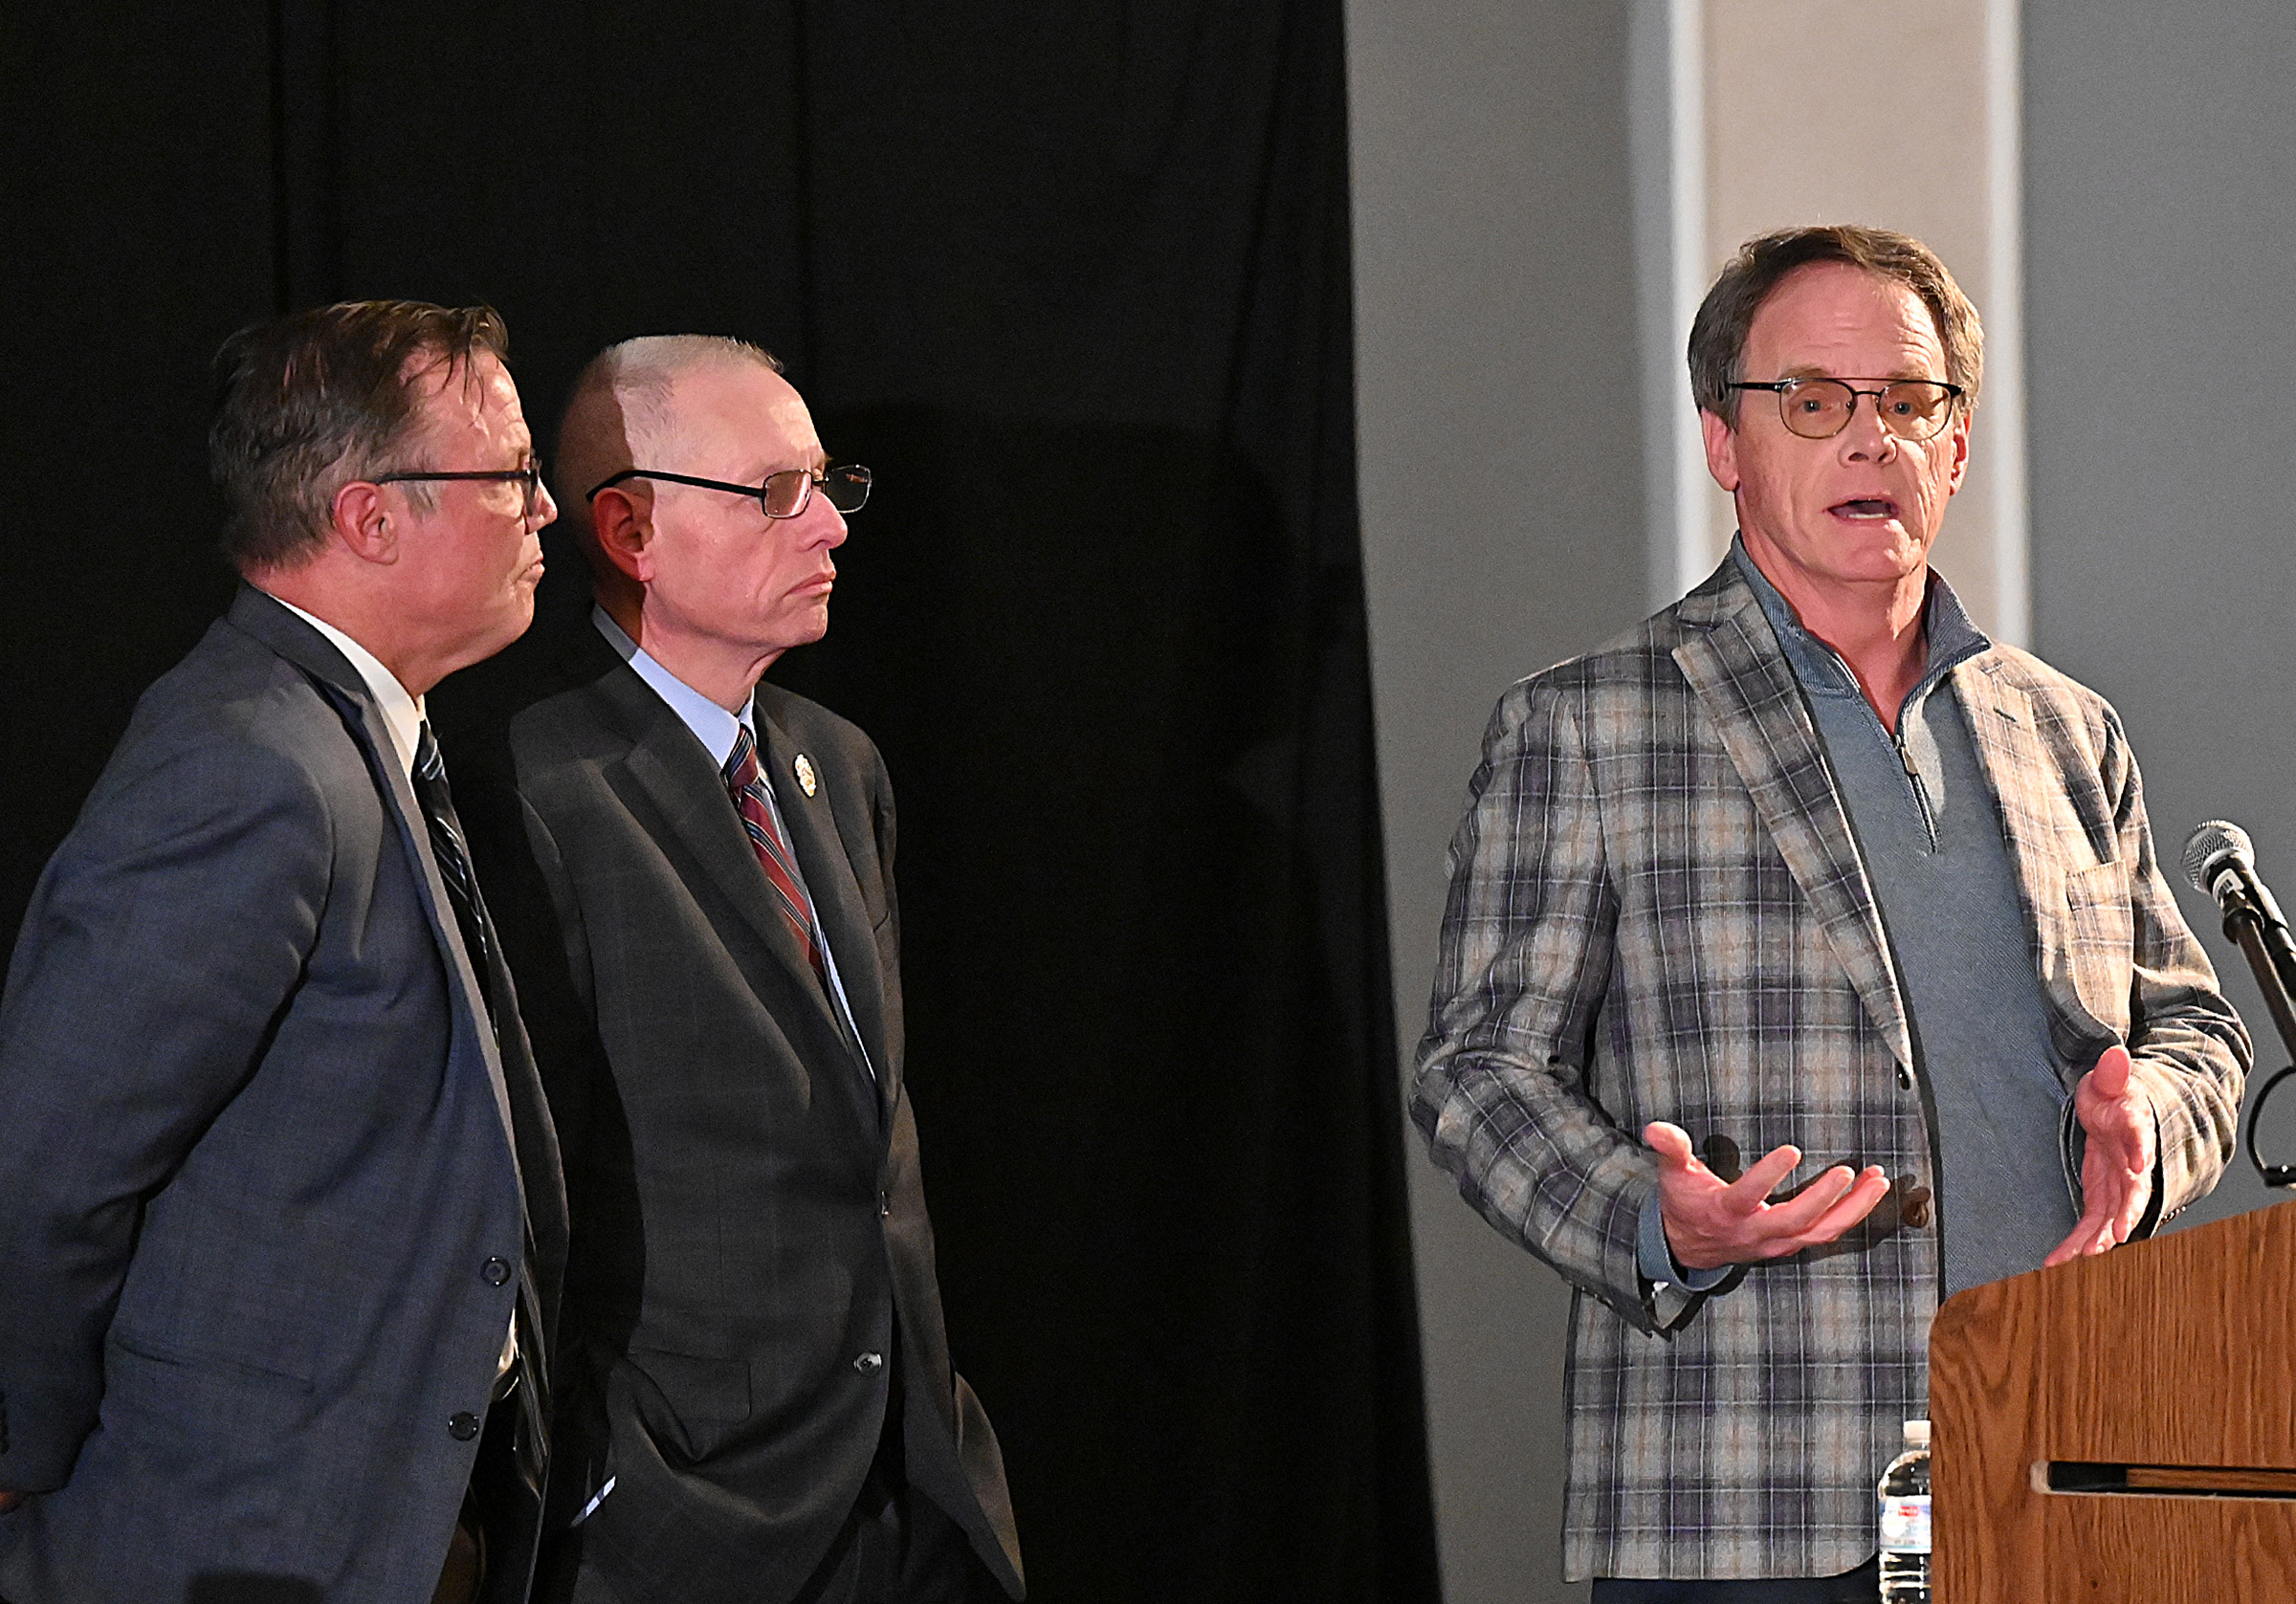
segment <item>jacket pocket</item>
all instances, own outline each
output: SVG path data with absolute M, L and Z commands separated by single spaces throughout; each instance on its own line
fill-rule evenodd
M 155 1365 L 207 1371 L 306 1395 L 315 1389 L 309 1377 L 265 1367 L 239 1357 L 203 1351 L 194 1347 L 182 1347 L 136 1333 L 115 1329 L 108 1338 L 111 1346 L 118 1351 Z
M 740 1360 L 696 1356 L 633 1346 L 628 1351 L 627 1361 L 651 1383 L 678 1420 L 694 1424 L 731 1424 L 746 1419 L 752 1411 L 748 1365 Z
M 274 1379 L 312 1390 L 329 1335 L 344 1330 L 376 1292 L 359 1226 L 325 1209 L 251 1208 L 180 1185 L 152 1203 L 114 1318 L 111 1339 L 131 1353 L 165 1364 L 195 1365 L 226 1373 Z

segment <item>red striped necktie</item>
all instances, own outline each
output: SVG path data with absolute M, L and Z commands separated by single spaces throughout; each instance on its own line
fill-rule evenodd
M 826 986 L 828 980 L 822 947 L 816 935 L 814 912 L 806 892 L 796 873 L 790 851 L 777 824 L 749 728 L 739 727 L 736 742 L 722 775 L 760 864 L 775 894 L 777 905 L 798 940 L 816 975 Z

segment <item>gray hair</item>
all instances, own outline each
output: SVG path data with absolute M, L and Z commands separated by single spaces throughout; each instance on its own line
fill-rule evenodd
M 781 373 L 781 363 L 760 346 L 732 337 L 702 335 L 662 335 L 632 338 L 608 347 L 587 363 L 577 380 L 560 423 L 554 474 L 560 506 L 578 513 L 577 527 L 587 530 L 588 493 L 602 481 L 626 469 L 650 465 L 646 460 L 669 442 L 675 430 L 673 393 L 678 378 L 699 370 L 747 364 Z

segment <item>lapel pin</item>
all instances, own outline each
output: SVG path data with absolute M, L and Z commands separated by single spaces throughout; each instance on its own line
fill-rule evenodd
M 816 794 L 818 787 L 817 776 L 808 756 L 801 753 L 794 758 L 793 771 L 796 779 L 805 795 L 809 799 Z

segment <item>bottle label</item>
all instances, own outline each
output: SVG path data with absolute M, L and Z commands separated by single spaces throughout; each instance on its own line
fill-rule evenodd
M 1881 1501 L 1878 1548 L 1885 1552 L 1930 1553 L 1932 1547 L 1931 1496 L 1919 1495 L 1885 1498 Z

